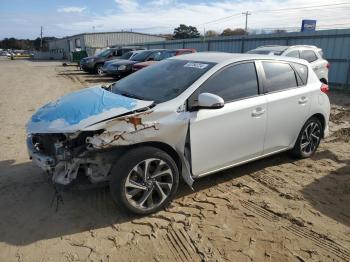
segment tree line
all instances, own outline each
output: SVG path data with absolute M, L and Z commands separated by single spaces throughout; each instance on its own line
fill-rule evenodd
M 244 35 L 248 33 L 244 30 L 245 29 L 239 28 L 234 29 L 228 28 L 224 29 L 221 33 L 218 32 L 213 30 L 209 30 L 204 33 L 204 35 L 201 35 L 196 27 L 192 26 L 188 26 L 184 24 L 180 24 L 179 26 L 175 28 L 173 34 L 168 37 L 168 38 L 175 39 L 180 39 L 195 38 L 203 36 L 208 37 L 223 36 Z
M 33 40 L 27 39 L 18 39 L 11 37 L 13 38 L 5 38 L 2 40 L 0 40 L 0 48 L 3 49 L 7 49 L 26 50 L 41 50 L 40 45 L 41 45 L 41 41 L 39 37 Z M 47 52 L 48 48 L 48 41 L 56 39 L 55 37 L 43 37 L 42 42 L 42 50 Z
M 245 29 L 241 28 L 237 28 L 233 29 L 229 28 L 224 29 L 222 32 L 219 32 L 212 30 L 205 31 L 203 35 L 201 35 L 196 27 L 192 26 L 188 26 L 184 24 L 180 24 L 179 26 L 175 28 L 173 34 L 166 35 L 162 35 L 165 36 L 168 40 L 177 39 L 184 39 L 191 38 L 206 37 L 225 36 L 246 35 L 248 34 Z M 262 30 L 259 32 L 253 30 L 253 31 L 249 32 L 253 34 L 260 33 L 284 33 L 287 31 L 283 29 L 276 29 L 274 30 L 267 30 L 269 31 Z

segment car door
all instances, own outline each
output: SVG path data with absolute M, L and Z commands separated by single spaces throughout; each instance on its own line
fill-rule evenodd
M 263 80 L 264 92 L 267 99 L 267 121 L 266 134 L 264 146 L 264 154 L 267 154 L 288 148 L 292 146 L 302 127 L 305 122 L 310 110 L 311 101 L 311 92 L 307 87 L 306 83 L 307 79 L 307 66 L 301 64 L 276 61 L 262 61 L 261 65 L 265 76 Z
M 190 138 L 191 152 L 192 172 L 194 176 L 199 176 L 207 174 L 262 155 L 266 121 L 266 99 L 264 95 L 259 95 L 259 87 L 256 67 L 254 62 L 246 62 L 227 66 L 209 78 L 188 100 L 190 106 L 195 105 L 199 94 L 205 92 L 218 95 L 224 99 L 225 103 L 224 107 L 219 109 L 200 109 L 191 113 L 190 124 Z

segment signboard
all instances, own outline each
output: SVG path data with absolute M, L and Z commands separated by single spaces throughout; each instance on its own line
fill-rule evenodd
M 302 23 L 301 32 L 303 32 L 316 31 L 316 20 L 302 20 Z

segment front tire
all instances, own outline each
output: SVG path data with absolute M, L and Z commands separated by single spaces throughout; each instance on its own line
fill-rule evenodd
M 103 64 L 99 64 L 95 66 L 95 74 L 100 75 L 98 76 L 102 76 L 104 74 L 103 69 Z
M 319 119 L 315 117 L 311 117 L 304 125 L 300 133 L 292 151 L 293 155 L 299 158 L 307 158 L 313 155 L 317 149 L 322 138 L 323 134 L 323 127 Z
M 164 208 L 173 198 L 177 191 L 179 180 L 179 173 L 178 168 L 174 160 L 165 152 L 157 148 L 151 147 L 139 147 L 131 150 L 125 153 L 113 167 L 111 171 L 110 190 L 113 199 L 117 205 L 128 212 L 140 215 L 145 215 L 156 212 Z

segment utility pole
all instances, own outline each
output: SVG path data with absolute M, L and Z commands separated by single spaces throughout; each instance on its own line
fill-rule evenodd
M 42 40 L 43 30 L 43 26 L 41 26 L 40 40 L 40 49 L 42 52 L 42 47 L 43 41 Z
M 246 19 L 245 17 L 245 30 L 246 34 L 248 34 L 248 30 L 247 32 L 248 28 L 248 15 L 250 15 L 252 14 L 248 11 L 244 12 L 241 14 L 245 15 Z

